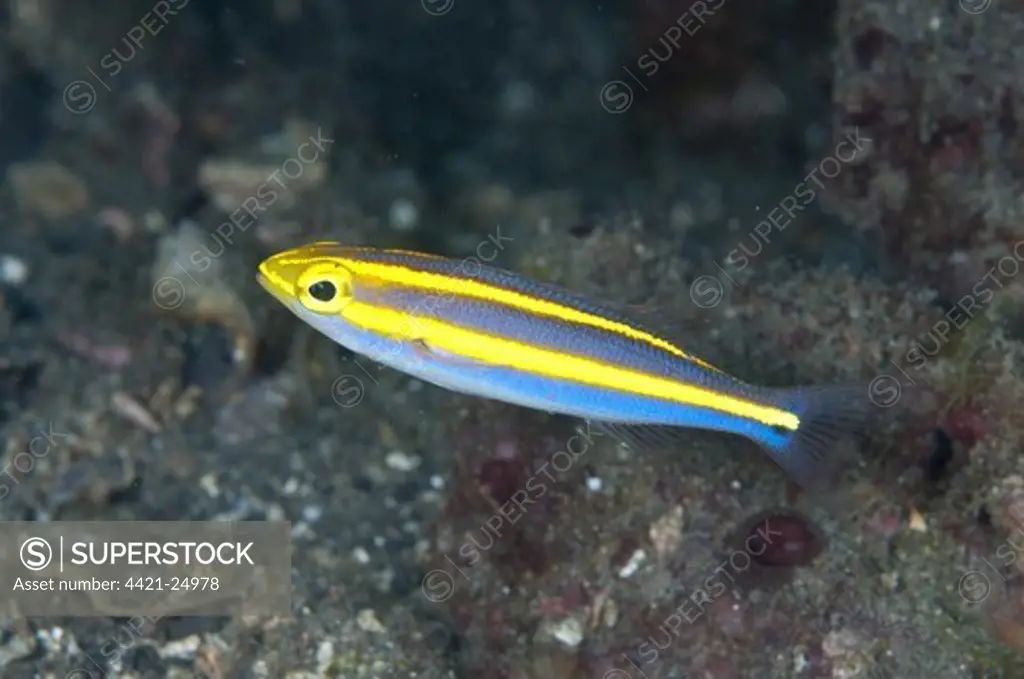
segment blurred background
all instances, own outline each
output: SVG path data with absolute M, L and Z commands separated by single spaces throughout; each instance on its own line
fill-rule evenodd
M 975 677 L 1018 676 L 1024 614 L 1016 545 L 1024 503 L 1017 411 L 1021 400 L 1022 143 L 1018 130 L 1024 5 L 1010 0 L 951 0 L 942 2 L 661 0 L 470 3 L 466 0 L 8 0 L 0 9 L 5 38 L 0 54 L 0 439 L 4 456 L 3 520 L 286 520 L 292 522 L 292 616 L 269 619 L 213 617 L 2 619 L 0 677 L 399 677 L 509 679 Z M 696 433 L 665 453 L 643 455 L 576 432 L 576 422 L 444 392 L 350 354 L 301 324 L 254 283 L 255 265 L 274 251 L 321 239 L 470 257 L 625 304 L 657 299 L 663 316 L 711 315 L 712 324 L 684 337 L 748 380 L 781 385 L 863 379 L 872 401 L 894 415 L 861 445 L 825 502 L 800 491 L 750 445 Z M 513 520 L 501 509 L 526 488 L 534 501 Z

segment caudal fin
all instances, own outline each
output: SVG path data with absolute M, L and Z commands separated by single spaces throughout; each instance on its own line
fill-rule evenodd
M 819 487 L 829 479 L 839 460 L 837 447 L 846 440 L 855 439 L 864 432 L 869 421 L 884 409 L 865 384 L 770 389 L 766 394 L 772 403 L 797 415 L 800 423 L 795 431 L 776 431 L 771 435 L 758 440 L 773 459 L 804 487 Z

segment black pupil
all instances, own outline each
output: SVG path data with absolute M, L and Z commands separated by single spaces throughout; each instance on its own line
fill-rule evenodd
M 314 298 L 322 302 L 328 302 L 335 298 L 336 292 L 336 288 L 333 283 L 326 281 L 320 281 L 313 284 L 309 287 L 309 294 Z

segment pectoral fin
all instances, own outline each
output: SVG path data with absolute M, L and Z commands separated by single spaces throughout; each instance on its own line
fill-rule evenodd
M 414 350 L 423 358 L 437 361 L 440 360 L 453 365 L 458 365 L 462 367 L 503 367 L 451 352 L 432 346 L 422 339 L 416 339 L 410 343 Z

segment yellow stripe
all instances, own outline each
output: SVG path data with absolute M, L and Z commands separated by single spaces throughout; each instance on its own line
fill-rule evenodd
M 708 408 L 735 416 L 756 421 L 766 425 L 795 430 L 800 426 L 800 419 L 791 412 L 757 403 L 698 386 L 622 368 L 592 360 L 503 338 L 476 332 L 432 318 L 419 316 L 354 300 L 344 311 L 344 319 L 362 328 L 394 338 L 410 341 L 421 340 L 429 346 L 473 360 L 519 369 L 531 373 L 644 396 L 659 398 L 685 405 Z
M 701 359 L 686 353 L 673 344 L 651 334 L 628 325 L 542 298 L 488 284 L 469 278 L 462 278 L 413 269 L 406 265 L 356 260 L 339 257 L 339 264 L 352 271 L 357 279 L 361 276 L 377 278 L 388 283 L 441 294 L 459 295 L 509 306 L 525 312 L 554 318 L 567 322 L 587 325 L 653 346 L 707 369 L 720 372 L 717 368 Z M 405 253 L 418 257 L 419 253 Z

